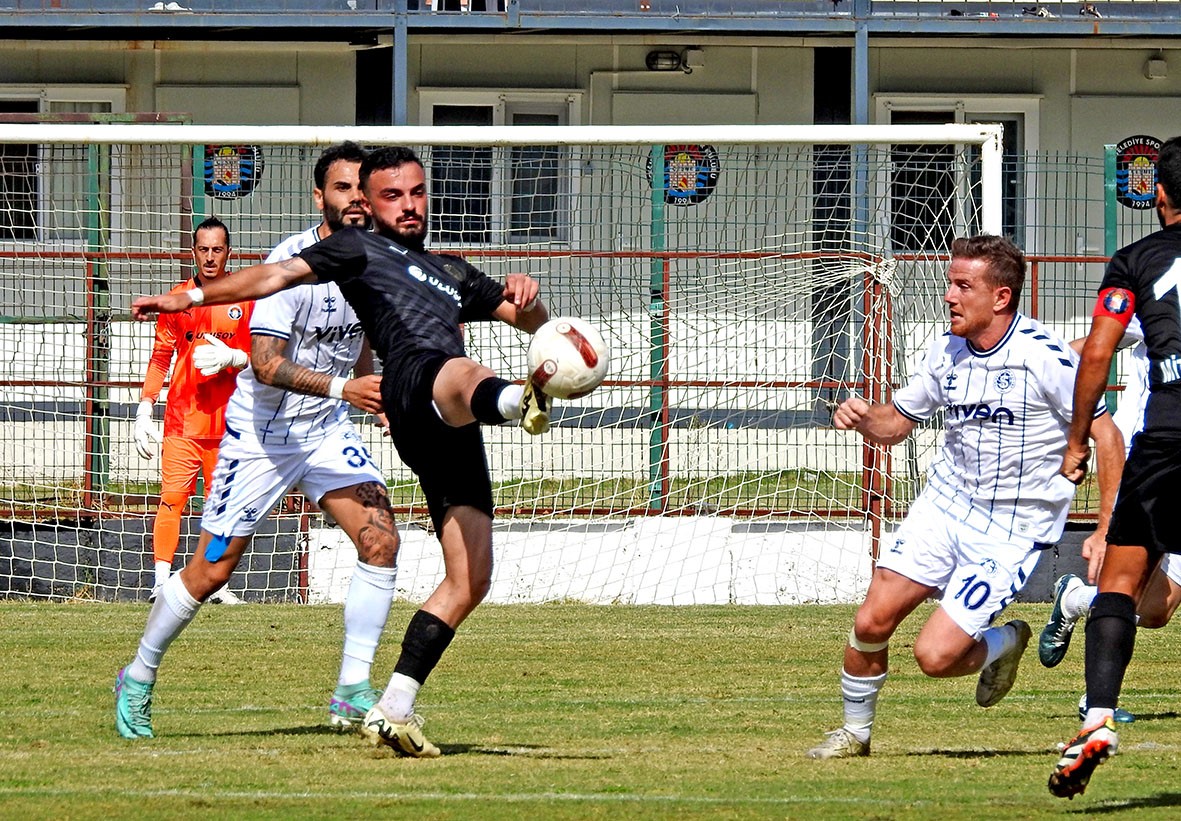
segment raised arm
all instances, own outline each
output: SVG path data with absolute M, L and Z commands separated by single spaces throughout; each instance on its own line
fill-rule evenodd
M 134 319 L 144 320 L 158 313 L 177 313 L 185 310 L 196 304 L 222 304 L 257 299 L 299 284 L 315 282 L 315 277 L 310 267 L 299 256 L 278 263 L 262 264 L 241 269 L 230 276 L 221 277 L 200 288 L 168 294 L 141 297 L 132 302 L 131 311 Z

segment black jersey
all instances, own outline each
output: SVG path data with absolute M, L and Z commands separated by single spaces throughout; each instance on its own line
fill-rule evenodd
M 399 370 L 407 359 L 422 355 L 451 357 L 466 356 L 460 323 L 493 319 L 492 313 L 503 301 L 503 286 L 459 257 L 425 252 L 414 252 L 381 235 L 347 227 L 299 253 L 320 281 L 335 281 L 355 312 L 386 372 Z
M 1150 363 L 1150 394 L 1145 413 L 1144 430 L 1171 431 L 1181 433 L 1181 225 L 1171 225 L 1121 249 L 1109 261 L 1100 289 L 1121 288 L 1132 292 L 1135 300 L 1135 312 L 1141 323 Z

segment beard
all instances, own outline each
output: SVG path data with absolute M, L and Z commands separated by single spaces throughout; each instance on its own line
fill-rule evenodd
M 360 215 L 351 214 L 345 215 L 342 209 L 326 206 L 324 210 L 324 219 L 329 228 L 333 233 L 347 227 L 357 227 L 367 231 L 370 227 L 370 219 L 368 214 Z
M 402 228 L 395 224 L 389 224 L 375 220 L 376 227 L 382 235 L 394 240 L 407 249 L 418 252 L 424 252 L 428 233 L 426 226 L 426 219 L 421 219 L 422 228 L 410 231 Z

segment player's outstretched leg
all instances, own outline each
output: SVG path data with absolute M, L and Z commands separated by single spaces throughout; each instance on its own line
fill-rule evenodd
M 1084 585 L 1082 579 L 1073 574 L 1065 574 L 1056 581 L 1052 612 L 1048 621 L 1040 634 L 1038 647 L 1039 659 L 1042 665 L 1049 668 L 1055 666 L 1061 662 L 1067 652 L 1074 628 L 1080 617 L 1067 612 L 1066 598 Z
M 1114 722 L 1109 717 L 1100 722 L 1089 728 L 1084 727 L 1076 736 L 1064 745 L 1061 756 L 1049 778 L 1048 787 L 1051 793 L 1057 797 L 1070 798 L 1085 791 L 1092 774 L 1097 767 L 1118 751 L 1118 736 Z
M 976 690 L 976 701 L 980 707 L 989 707 L 995 705 L 1009 692 L 1015 682 L 1019 663 L 1032 637 L 1032 630 L 1026 622 L 1019 620 L 1012 620 L 1005 625 L 1006 629 L 1012 627 L 1016 632 L 1016 642 L 1011 650 L 998 658 L 990 664 L 981 669 Z
M 124 668 L 118 672 L 114 687 L 115 699 L 115 721 L 116 729 L 122 737 L 132 739 L 145 737 L 149 738 L 153 737 L 151 722 L 151 711 L 154 683 L 143 683 L 129 676 Z
M 363 724 L 363 732 L 374 745 L 385 744 L 403 756 L 421 758 L 436 758 L 442 755 L 438 747 L 426 739 L 422 731 L 424 720 L 419 714 L 413 713 L 400 723 L 388 719 L 379 704 L 371 708 L 365 716 Z
M 352 685 L 338 685 L 331 698 L 329 709 L 330 726 L 344 730 L 353 728 L 360 725 L 369 711 L 377 704 L 381 694 L 371 687 L 369 680 Z

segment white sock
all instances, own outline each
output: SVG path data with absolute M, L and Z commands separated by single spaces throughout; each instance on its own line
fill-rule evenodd
M 346 597 L 344 612 L 344 644 L 338 684 L 344 686 L 352 685 L 368 680 L 378 644 L 386 623 L 394 596 L 397 568 L 371 566 L 358 561 L 354 570 Z
M 155 579 L 153 587 L 157 587 L 163 585 L 167 580 L 171 573 L 171 563 L 162 561 L 156 561 L 154 567 Z
M 841 685 L 844 713 L 844 728 L 860 741 L 864 743 L 869 741 L 872 727 L 876 713 L 876 703 L 887 677 L 886 673 L 871 677 L 860 677 L 852 676 L 842 669 L 841 676 Z
M 518 419 L 522 418 L 521 402 L 524 394 L 524 386 L 511 384 L 502 389 L 497 398 L 497 408 L 501 415 L 508 419 Z
M 985 630 L 980 638 L 986 644 L 986 656 L 982 668 L 987 666 L 997 659 L 1013 650 L 1017 642 L 1017 630 L 1007 624 L 1000 627 L 992 627 Z
M 1083 728 L 1093 727 L 1097 724 L 1101 723 L 1114 716 L 1114 710 L 1110 708 L 1088 708 L 1084 717 L 1082 724 Z
M 1096 586 L 1086 585 L 1080 585 L 1067 593 L 1062 600 L 1062 610 L 1065 616 L 1073 621 L 1085 616 L 1089 610 L 1092 602 L 1098 591 Z
M 382 696 L 379 703 L 387 719 L 396 723 L 404 723 L 413 713 L 417 694 L 421 686 L 419 682 L 407 676 L 395 672 L 391 677 L 389 684 Z
M 136 680 L 145 683 L 156 681 L 157 670 L 168 647 L 193 619 L 201 606 L 200 602 L 191 596 L 186 589 L 179 573 L 171 576 L 165 583 L 150 612 L 136 656 L 127 669 L 126 673 Z

